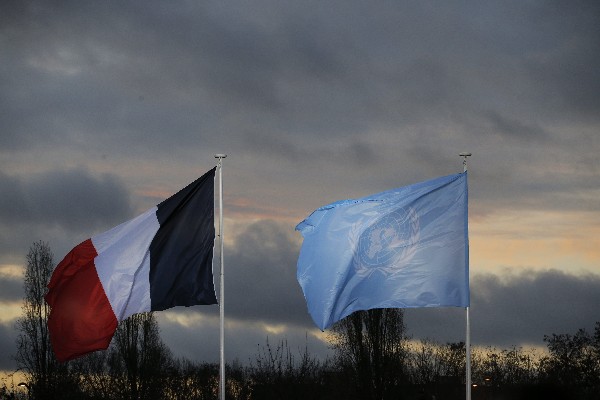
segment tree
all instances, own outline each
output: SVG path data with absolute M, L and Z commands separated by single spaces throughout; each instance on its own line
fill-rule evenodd
M 169 376 L 167 387 L 167 395 L 164 397 L 175 400 L 212 400 L 217 397 L 219 382 L 219 364 L 201 363 L 197 363 L 184 358 L 172 361 L 174 365 L 172 373 Z
M 457 382 L 465 382 L 466 378 L 466 347 L 465 342 L 456 342 L 452 343 L 447 343 L 440 348 L 441 371 L 440 369 L 441 376 L 455 380 Z
M 252 395 L 262 399 L 303 399 L 314 398 L 322 387 L 319 375 L 323 373 L 325 367 L 317 360 L 309 355 L 307 347 L 301 352 L 299 361 L 297 361 L 289 347 L 287 341 L 282 341 L 275 349 L 271 346 L 267 337 L 266 347 L 258 346 L 258 353 L 256 357 L 256 365 L 252 364 L 250 370 L 250 380 L 252 384 Z M 235 378 L 230 375 L 230 379 Z M 243 380 L 238 378 L 238 382 Z M 238 394 L 237 398 L 241 398 Z
M 60 365 L 55 358 L 51 347 L 47 323 L 50 310 L 44 299 L 47 290 L 46 286 L 49 280 L 54 267 L 51 249 L 47 243 L 39 241 L 32 244 L 26 257 L 27 263 L 24 278 L 24 289 L 25 295 L 22 308 L 23 316 L 17 320 L 16 326 L 19 333 L 16 343 L 17 351 L 15 358 L 18 367 L 28 373 L 29 377 L 28 387 L 32 398 L 40 399 L 65 398 L 65 390 L 73 390 L 77 386 L 71 384 L 66 365 Z
M 121 376 L 124 381 L 122 386 L 126 397 L 133 400 L 162 398 L 165 389 L 166 373 L 173 364 L 171 353 L 161 340 L 157 321 L 152 312 L 135 314 L 120 323 L 115 333 L 112 350 L 109 359 L 109 366 L 112 375 Z
M 543 372 L 548 381 L 557 383 L 574 392 L 585 393 L 596 393 L 600 385 L 600 361 L 597 357 L 598 352 L 597 337 L 600 337 L 599 325 L 596 325 L 596 330 L 593 336 L 583 329 L 579 329 L 574 335 L 566 334 L 555 334 L 544 336 L 544 340 L 547 344 L 549 355 L 542 360 Z
M 85 355 L 79 358 L 69 361 L 69 363 L 72 373 L 78 376 L 81 389 L 89 399 L 100 400 L 108 400 L 122 398 L 121 387 L 123 382 L 116 382 L 108 372 L 108 367 L 109 351 L 97 351 Z
M 201 399 L 196 390 L 195 377 L 189 368 L 184 368 L 172 358 L 171 353 L 161 340 L 157 320 L 152 312 L 133 315 L 120 323 L 114 335 L 108 350 L 91 353 L 70 362 L 71 369 L 76 372 L 82 388 L 90 399 L 133 399 L 137 400 L 161 398 Z
M 432 386 L 435 382 L 439 380 L 441 373 L 442 366 L 440 352 L 440 346 L 436 343 L 429 339 L 422 339 L 419 343 L 415 345 L 413 350 L 410 354 L 410 363 L 411 381 L 415 384 L 422 386 Z
M 332 341 L 339 365 L 350 377 L 356 386 L 355 394 L 358 398 L 378 400 L 390 398 L 398 398 L 398 386 L 406 382 L 407 378 L 406 362 L 407 358 L 407 341 L 402 309 L 374 309 L 366 311 L 357 311 L 334 325 Z

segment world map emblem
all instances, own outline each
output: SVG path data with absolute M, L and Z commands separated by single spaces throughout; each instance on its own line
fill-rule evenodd
M 416 251 L 416 244 L 420 237 L 419 218 L 413 207 L 396 209 L 377 220 L 361 233 L 356 244 L 356 250 L 353 261 L 356 272 L 359 276 L 368 276 L 377 271 L 387 275 L 391 275 L 412 259 Z

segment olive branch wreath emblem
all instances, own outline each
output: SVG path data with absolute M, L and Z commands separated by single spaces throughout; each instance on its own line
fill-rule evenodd
M 387 276 L 393 275 L 400 268 L 414 257 L 417 249 L 415 245 L 420 239 L 420 226 L 419 217 L 413 206 L 392 211 L 376 221 L 365 229 L 360 228 L 365 222 L 365 218 L 353 224 L 349 234 L 350 246 L 354 249 L 354 253 L 352 262 L 357 275 L 361 277 L 367 277 L 378 271 Z

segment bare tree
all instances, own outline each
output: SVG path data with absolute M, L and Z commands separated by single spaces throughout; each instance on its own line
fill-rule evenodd
M 356 312 L 335 324 L 333 328 L 332 342 L 339 364 L 351 377 L 356 386 L 355 394 L 360 398 L 378 400 L 390 398 L 398 398 L 398 386 L 407 381 L 407 341 L 402 309 L 376 309 Z
M 69 361 L 69 365 L 72 373 L 78 377 L 79 385 L 81 389 L 89 399 L 100 400 L 106 400 L 119 399 L 122 395 L 122 391 L 118 384 L 123 382 L 116 382 L 109 373 L 108 363 L 109 355 L 109 351 L 97 351 L 85 355 L 79 358 Z
M 414 347 L 410 354 L 410 365 L 411 379 L 413 383 L 422 386 L 431 386 L 440 378 L 442 367 L 442 362 L 440 352 L 440 345 L 429 339 L 422 339 Z
M 125 390 L 124 396 L 132 400 L 161 398 L 165 388 L 167 372 L 172 366 L 173 360 L 170 352 L 161 340 L 157 321 L 152 312 L 135 314 L 120 323 L 113 340 L 113 349 L 109 359 L 109 367 L 113 376 L 122 376 L 124 381 L 122 386 Z
M 195 389 L 193 379 L 185 375 L 183 370 L 180 366 L 172 357 L 170 352 L 160 338 L 158 325 L 153 313 L 140 313 L 132 316 L 121 322 L 118 327 L 108 350 L 91 353 L 70 362 L 72 369 L 77 371 L 80 381 L 80 385 L 87 395 L 94 399 L 133 399 L 137 400 L 161 398 L 199 398 L 187 388 L 185 384 L 192 384 Z M 180 382 L 183 378 L 189 382 Z
M 456 342 L 452 343 L 447 343 L 441 346 L 439 352 L 441 363 L 441 375 L 452 381 L 459 383 L 464 383 L 466 379 L 466 349 L 465 342 Z
M 50 342 L 47 322 L 50 310 L 44 299 L 47 290 L 46 286 L 49 280 L 54 267 L 51 249 L 47 243 L 39 241 L 32 244 L 26 257 L 27 263 L 24 279 L 24 289 L 25 295 L 22 308 L 23 316 L 17 320 L 16 327 L 20 331 L 16 342 L 17 352 L 15 358 L 18 367 L 27 372 L 29 379 L 28 385 L 31 397 L 37 399 L 58 398 L 58 390 L 64 392 L 66 386 L 72 389 L 72 385 L 64 385 L 68 378 L 67 367 L 58 363 L 53 354 Z
M 256 364 L 251 364 L 249 377 L 252 384 L 252 396 L 263 399 L 303 399 L 314 398 L 320 386 L 320 376 L 326 367 L 315 358 L 310 356 L 306 346 L 303 351 L 299 351 L 300 358 L 296 359 L 289 348 L 287 340 L 283 341 L 275 348 L 271 346 L 267 337 L 266 346 L 258 346 L 258 352 L 256 358 Z M 245 394 L 243 390 L 237 390 L 239 394 Z M 243 398 L 239 395 L 235 398 Z M 241 385 L 241 389 L 245 387 Z

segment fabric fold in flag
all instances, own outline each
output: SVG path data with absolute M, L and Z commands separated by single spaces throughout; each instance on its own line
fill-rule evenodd
M 377 308 L 400 308 L 453 306 L 464 307 L 469 306 L 468 208 L 467 172 L 438 178 L 354 200 L 343 200 L 319 208 L 295 228 L 304 236 L 297 264 L 297 278 L 306 299 L 308 310 L 316 325 L 322 330 L 356 311 Z
M 119 322 L 136 313 L 163 310 L 177 306 L 187 306 L 217 303 L 212 272 L 212 263 L 215 233 L 214 220 L 214 179 L 216 167 L 171 197 L 133 219 L 84 241 L 69 252 L 53 271 L 45 298 L 51 309 L 48 321 L 51 344 L 58 361 L 65 361 L 108 347 Z

